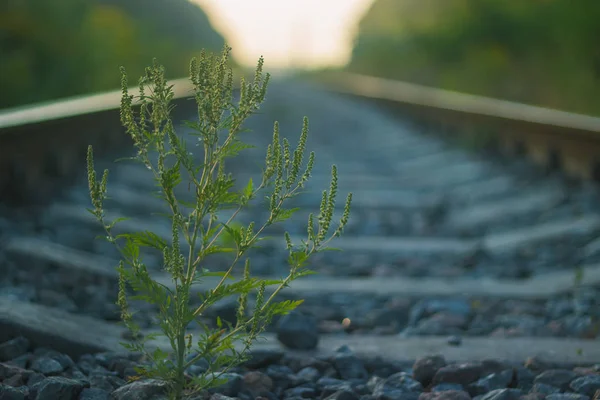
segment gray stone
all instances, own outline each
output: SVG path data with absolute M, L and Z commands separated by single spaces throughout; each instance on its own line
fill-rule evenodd
M 469 385 L 468 388 L 469 393 L 473 396 L 482 395 L 496 389 L 502 389 L 507 388 L 513 379 L 513 370 L 506 370 L 501 372 L 491 374 Z
M 249 350 L 249 358 L 244 364 L 247 368 L 256 369 L 266 367 L 279 361 L 284 355 L 283 351 L 274 349 L 260 349 L 256 350 Z
M 600 389 L 600 375 L 587 375 L 574 379 L 570 384 L 570 388 L 579 394 L 585 395 L 591 397 Z
M 39 382 L 40 382 L 46 378 L 43 374 L 39 373 L 33 373 L 29 378 L 27 381 L 28 386 L 32 386 Z
M 259 371 L 250 371 L 243 375 L 243 389 L 248 391 L 255 397 L 259 396 L 263 392 L 270 392 L 273 387 L 273 382 L 271 378 L 267 375 Z
M 438 369 L 432 381 L 434 384 L 447 383 L 456 383 L 465 386 L 479 379 L 483 372 L 483 366 L 479 363 L 464 363 L 460 364 L 452 364 Z
M 432 356 L 423 357 L 416 360 L 412 368 L 413 370 L 413 377 L 423 385 L 426 386 L 430 383 L 438 370 L 443 367 L 447 365 L 445 360 L 442 355 L 430 355 Z
M 156 380 L 140 380 L 125 385 L 117 389 L 111 393 L 111 400 L 167 400 L 167 387 L 166 383 Z
M 97 388 L 85 388 L 81 393 L 78 400 L 109 400 L 110 396 L 110 393 L 104 390 Z
M 30 344 L 28 339 L 21 337 L 16 338 L 0 344 L 0 362 L 3 362 L 12 360 L 27 353 Z
M 589 397 L 584 395 L 573 393 L 559 393 L 555 394 L 547 395 L 546 399 L 549 400 L 588 400 L 591 398 Z
M 422 391 L 423 387 L 421 383 L 415 380 L 407 372 L 400 372 L 389 376 L 389 377 L 377 382 L 374 386 L 373 393 L 376 396 L 380 396 L 384 395 L 394 397 L 401 393 L 408 393 L 413 392 L 417 393 Z
M 306 387 L 294 387 L 296 388 L 291 388 L 286 390 L 284 395 L 288 398 L 292 397 L 305 398 L 315 398 L 316 394 L 316 390 L 314 388 Z
M 522 395 L 522 391 L 518 389 L 496 389 L 482 396 L 480 400 L 517 400 Z
M 25 400 L 27 397 L 27 392 L 26 388 L 17 388 L 4 384 L 0 383 L 0 399 L 5 400 Z
M 348 390 L 340 390 L 326 397 L 325 400 L 359 400 L 359 396 L 353 392 Z
M 536 376 L 530 369 L 523 366 L 519 366 L 514 369 L 516 373 L 517 387 L 527 392 L 533 385 L 534 380 Z
M 91 387 L 101 389 L 106 391 L 111 392 L 120 387 L 126 385 L 126 381 L 116 376 L 104 374 L 95 373 L 88 377 Z
M 342 352 L 335 355 L 333 359 L 333 363 L 341 378 L 345 380 L 356 379 L 367 379 L 369 375 L 362 361 L 352 353 L 348 353 Z
M 535 378 L 534 383 L 542 383 L 558 387 L 562 391 L 567 391 L 571 382 L 579 376 L 574 372 L 569 370 L 563 369 L 551 369 L 541 373 Z
M 448 344 L 452 346 L 460 346 L 462 343 L 462 339 L 460 336 L 456 335 L 451 335 L 447 340 Z
M 453 391 L 464 391 L 464 389 L 462 385 L 453 383 L 443 383 L 432 387 L 431 390 L 432 392 Z
M 211 391 L 221 393 L 227 396 L 235 397 L 242 389 L 243 385 L 243 377 L 237 373 L 230 372 L 224 373 L 219 376 L 219 379 L 223 379 L 227 381 L 217 387 Z
M 84 385 L 79 381 L 63 377 L 53 376 L 54 377 L 49 377 L 37 383 L 30 388 L 32 396 L 37 400 L 71 400 L 77 397 L 84 388 Z
M 531 389 L 531 393 L 539 393 L 547 396 L 547 395 L 556 393 L 560 393 L 560 389 L 554 386 L 543 383 L 535 383 Z
M 302 350 L 311 350 L 317 347 L 319 339 L 318 328 L 316 319 L 312 316 L 303 314 L 295 310 L 284 316 L 278 321 L 277 328 L 277 339 L 288 348 Z
M 32 370 L 36 371 L 48 376 L 51 375 L 57 375 L 61 373 L 64 369 L 60 362 L 50 357 L 43 356 L 34 360 L 31 366 Z
M 314 367 L 309 366 L 304 368 L 299 371 L 296 375 L 297 378 L 304 383 L 305 382 L 316 382 L 320 377 L 320 373 L 318 369 Z
M 421 393 L 418 400 L 471 400 L 471 396 L 467 392 L 460 390 L 443 390 L 445 391 L 440 391 L 425 393 Z

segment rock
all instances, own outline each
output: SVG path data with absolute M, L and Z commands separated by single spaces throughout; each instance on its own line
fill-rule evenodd
M 32 373 L 29 377 L 27 381 L 27 385 L 30 386 L 32 386 L 39 382 L 40 382 L 46 378 L 43 374 L 39 373 Z
M 275 386 L 280 387 L 288 387 L 295 379 L 294 373 L 290 368 L 286 366 L 278 365 L 274 364 L 267 367 L 265 372 L 273 381 Z
M 296 387 L 288 389 L 285 392 L 285 397 L 290 398 L 315 398 L 316 396 L 316 391 L 314 388 L 306 387 Z
M 535 357 L 528 357 L 523 365 L 530 370 L 535 371 L 540 371 L 548 369 L 550 369 L 553 367 L 549 363 L 539 358 L 534 356 Z
M 534 380 L 536 376 L 531 370 L 523 366 L 518 367 L 514 368 L 516 375 L 517 387 L 525 391 L 529 391 L 533 384 Z
M 215 388 L 210 390 L 212 393 L 217 392 L 227 396 L 235 397 L 242 390 L 243 382 L 243 377 L 237 373 L 230 372 L 224 373 L 219 376 L 219 380 L 220 379 L 228 380 Z
M 348 349 L 340 349 L 343 351 L 338 351 L 333 358 L 333 363 L 341 378 L 345 380 L 356 379 L 367 379 L 369 375 L 362 361 L 357 357 Z
M 342 391 L 348 391 L 358 393 L 363 391 L 365 395 L 372 391 L 365 385 L 354 385 L 349 381 L 345 381 L 337 379 L 331 378 L 322 378 L 317 381 L 316 387 L 321 390 L 321 397 L 327 397 L 337 392 Z
M 340 390 L 325 398 L 325 400 L 359 400 L 360 398 L 358 395 L 351 391 L 347 390 Z
M 27 380 L 20 374 L 16 374 L 9 378 L 5 379 L 2 383 L 16 388 L 22 386 L 24 386 Z
M 137 375 L 134 368 L 137 364 L 135 362 L 127 358 L 120 356 L 112 357 L 108 360 L 108 364 L 107 368 L 111 371 L 117 372 L 118 376 L 123 379 Z
M 585 395 L 591 397 L 593 397 L 596 391 L 600 390 L 600 375 L 587 375 L 574 379 L 569 385 L 572 390 L 579 394 Z
M 43 374 L 47 376 L 57 375 L 61 373 L 64 369 L 60 362 L 50 357 L 44 356 L 37 358 L 33 361 L 31 365 L 31 369 L 35 371 Z
M 546 399 L 549 400 L 588 400 L 591 398 L 589 397 L 584 395 L 573 393 L 559 393 L 555 394 L 547 395 Z
M 522 395 L 522 391 L 518 389 L 496 389 L 482 396 L 480 400 L 517 400 Z
M 549 385 L 558 387 L 562 391 L 567 391 L 571 382 L 577 378 L 577 374 L 572 371 L 564 369 L 551 369 L 541 373 L 534 379 L 534 383 L 543 383 Z
M 79 381 L 63 377 L 54 376 L 46 378 L 43 380 L 30 387 L 32 397 L 38 400 L 70 400 L 76 398 L 84 388 L 84 385 Z
M 302 350 L 312 350 L 317 347 L 319 338 L 318 331 L 318 325 L 316 319 L 312 316 L 303 314 L 296 310 L 280 318 L 277 324 L 277 339 L 288 348 Z
M 421 393 L 418 400 L 471 400 L 471 396 L 467 392 L 459 390 L 443 390 L 445 391 L 440 391 L 425 393 Z
M 27 397 L 28 391 L 27 393 L 27 388 L 21 387 L 17 388 L 1 383 L 0 384 L 0 399 L 5 400 L 25 400 Z
M 469 385 L 468 386 L 468 391 L 472 397 L 473 396 L 482 395 L 496 389 L 502 389 L 507 388 L 513 379 L 513 370 L 506 370 L 499 373 L 491 374 Z
M 390 397 L 395 398 L 402 393 L 410 393 L 412 392 L 417 393 L 422 391 L 423 387 L 421 383 L 413 379 L 412 376 L 405 372 L 401 372 L 392 375 L 385 379 L 378 381 L 373 386 L 373 394 L 377 397 Z
M 116 376 L 103 374 L 95 373 L 88 377 L 91 387 L 101 389 L 111 393 L 118 388 L 127 384 L 126 381 Z
M 523 400 L 544 400 L 546 397 L 546 395 L 539 393 L 529 393 L 525 395 L 523 395 L 518 399 Z
M 34 358 L 33 354 L 29 353 L 26 353 L 13 359 L 7 362 L 9 364 L 20 367 L 21 368 L 26 368 L 31 362 Z
M 104 390 L 97 388 L 85 388 L 81 393 L 78 400 L 109 400 L 110 398 L 110 393 Z
M 212 395 L 211 396 L 209 400 L 235 400 L 234 398 L 220 394 L 216 393 Z
M 462 385 L 453 383 L 443 383 L 432 387 L 431 390 L 432 392 L 451 391 L 464 391 L 464 389 Z
M 439 369 L 446 366 L 446 361 L 442 355 L 432 355 L 430 356 L 424 357 L 416 360 L 412 368 L 413 370 L 413 378 L 418 381 L 424 386 L 428 386 Z
M 306 367 L 302 369 L 296 374 L 297 379 L 301 382 L 304 383 L 311 382 L 315 382 L 320 378 L 320 374 L 319 370 L 314 367 Z
M 278 362 L 284 355 L 283 351 L 277 350 L 251 350 L 249 353 L 249 359 L 243 365 L 248 368 L 255 369 L 266 367 L 270 365 Z
M 273 387 L 273 382 L 271 378 L 267 375 L 261 372 L 257 371 L 251 371 L 244 374 L 243 379 L 243 390 L 247 390 L 251 393 L 253 397 L 257 397 L 263 392 L 270 392 Z
M 150 379 L 148 380 L 142 380 L 133 382 L 120 387 L 111 393 L 111 400 L 167 400 L 167 387 L 166 383 L 156 380 Z
M 41 355 L 48 357 L 60 363 L 64 371 L 65 369 L 76 367 L 76 365 L 70 356 L 53 350 L 46 349 Z
M 25 379 L 29 379 L 33 371 L 28 370 L 15 366 L 5 363 L 0 363 L 0 381 L 2 381 L 16 375 L 20 375 Z
M 541 383 L 535 383 L 531 389 L 531 393 L 537 393 L 542 394 L 546 396 L 550 394 L 559 393 L 560 393 L 560 389 L 556 387 L 547 384 Z
M 432 380 L 433 384 L 448 383 L 456 383 L 465 386 L 479 379 L 482 374 L 483 369 L 481 363 L 465 363 L 461 364 L 451 364 L 438 369 Z
M 456 335 L 452 335 L 447 339 L 447 343 L 452 346 L 458 346 L 462 344 L 462 339 L 461 337 Z
M 0 362 L 4 362 L 12 360 L 27 353 L 30 345 L 29 341 L 23 337 L 19 337 L 0 344 Z

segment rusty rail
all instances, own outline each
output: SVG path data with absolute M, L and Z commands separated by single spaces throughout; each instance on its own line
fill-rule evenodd
M 536 162 L 552 168 L 561 168 L 571 174 L 589 180 L 600 180 L 600 118 L 432 88 L 408 83 L 349 73 L 320 74 L 315 80 L 326 89 L 337 93 L 366 98 L 392 108 L 395 114 L 418 123 L 432 132 L 462 134 L 476 140 L 485 134 L 491 134 L 499 148 L 510 153 L 526 154 Z M 130 149 L 131 144 L 126 136 L 122 134 L 118 112 L 120 104 L 121 92 L 116 90 L 111 92 L 72 98 L 56 102 L 34 105 L 0 112 L 0 203 L 20 204 L 25 203 L 43 203 L 60 185 L 85 172 L 83 168 L 87 144 L 93 144 L 100 158 Z M 195 102 L 187 100 L 193 92 L 188 78 L 172 80 L 178 111 L 189 113 Z
M 559 168 L 568 173 L 587 180 L 600 180 L 600 118 L 484 97 L 437 89 L 409 83 L 349 73 L 334 73 L 319 75 L 315 80 L 331 91 L 365 98 L 385 104 L 403 117 L 418 121 L 432 130 L 443 133 L 451 132 L 463 134 L 475 139 L 485 134 L 493 137 L 495 143 L 504 151 L 528 155 L 532 160 L 549 168 Z

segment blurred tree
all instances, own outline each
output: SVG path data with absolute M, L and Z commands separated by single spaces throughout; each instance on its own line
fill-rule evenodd
M 223 37 L 212 28 L 206 15 L 199 7 L 188 0 L 2 0 L 0 6 L 0 108 L 11 107 L 24 104 L 91 92 L 115 89 L 119 87 L 119 66 L 124 65 L 133 76 L 140 75 L 154 56 L 166 67 L 168 78 L 187 76 L 190 58 L 204 48 L 211 51 L 220 51 L 224 43 Z
M 360 22 L 349 69 L 358 72 L 404 80 L 449 89 L 587 113 L 600 114 L 600 13 L 600 0 L 581 0 L 576 2 L 559 0 L 376 0 Z

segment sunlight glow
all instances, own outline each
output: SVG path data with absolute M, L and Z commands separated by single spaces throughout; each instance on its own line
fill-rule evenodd
M 343 65 L 349 60 L 355 28 L 360 18 L 369 8 L 374 0 L 191 0 L 200 4 L 208 15 L 214 27 L 222 33 L 232 48 L 233 54 L 239 62 L 249 65 L 254 65 L 260 55 L 264 56 L 267 64 L 271 67 L 284 68 L 288 67 L 305 68 Z

